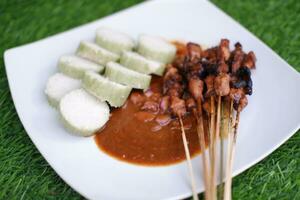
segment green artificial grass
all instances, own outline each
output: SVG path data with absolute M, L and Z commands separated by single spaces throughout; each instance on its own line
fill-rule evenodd
M 0 0 L 0 54 L 1 58 L 0 65 L 0 199 L 84 199 L 60 179 L 40 154 L 27 135 L 16 113 L 9 90 L 3 62 L 3 54 L 6 49 L 35 41 L 97 19 L 140 2 L 139 0 L 54 0 Z M 227 1 L 221 0 L 213 0 L 214 3 L 242 24 L 267 44 L 300 72 L 300 4 L 298 0 L 286 0 L 251 1 L 231 0 Z M 233 199 L 281 199 L 285 200 L 300 199 L 300 135 L 298 131 L 293 137 L 268 157 L 234 179 L 233 184 Z

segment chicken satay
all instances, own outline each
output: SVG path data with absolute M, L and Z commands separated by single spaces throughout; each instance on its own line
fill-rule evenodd
M 199 62 L 188 66 L 188 68 L 186 70 L 186 74 L 187 80 L 188 80 L 194 77 L 198 77 L 201 76 L 202 72 L 203 74 L 204 69 L 201 63 Z
M 172 66 L 173 67 L 169 67 L 166 72 L 163 78 L 165 82 L 165 80 L 172 80 L 177 82 L 182 81 L 182 76 L 179 74 L 178 69 Z
M 195 112 L 193 111 L 197 108 L 196 103 L 194 99 L 195 98 L 190 97 L 186 99 L 185 104 L 186 102 L 186 107 L 189 112 Z
M 185 101 L 182 99 L 178 97 L 174 96 L 171 97 L 171 102 L 170 107 L 172 114 L 176 115 L 174 116 L 179 116 L 183 117 L 186 113 L 187 112 L 185 104 Z
M 188 167 L 191 180 L 192 189 L 193 193 L 193 199 L 198 200 L 198 198 L 196 190 L 196 184 L 194 178 L 193 168 L 192 165 L 187 141 L 183 123 L 182 118 L 187 112 L 185 102 L 184 100 L 177 97 L 176 96 L 172 96 L 171 99 L 171 103 L 170 107 L 172 114 L 178 117 L 180 123 L 182 136 L 183 143 L 187 160 Z
M 229 75 L 225 73 L 222 73 L 218 75 L 214 80 L 214 89 L 217 95 L 220 96 L 225 96 L 229 94 L 230 90 L 230 77 Z
M 217 54 L 218 56 L 218 60 L 224 62 L 222 61 L 227 61 L 230 57 L 229 42 L 229 40 L 227 39 L 221 39 L 220 45 L 219 45 Z
M 240 43 L 236 43 L 235 46 L 235 50 L 231 53 L 233 54 L 232 63 L 232 69 L 231 69 L 233 73 L 236 73 L 237 71 L 241 66 L 244 59 L 245 54 L 242 49 L 242 47 Z
M 203 95 L 202 94 L 204 85 L 202 80 L 201 80 L 197 77 L 193 77 L 193 78 L 189 80 L 188 87 L 190 94 L 194 97 L 196 101 L 202 101 L 203 97 Z
M 242 68 L 241 66 L 231 80 L 233 88 L 244 88 L 245 92 L 245 94 L 247 94 L 251 95 L 252 93 L 252 85 L 251 72 L 249 68 L 244 66 Z
M 236 110 L 239 112 L 241 112 L 248 104 L 248 100 L 245 94 L 243 97 L 242 95 L 242 98 L 240 100 Z
M 211 75 L 207 76 L 204 80 L 205 84 L 206 84 L 206 88 L 205 97 L 210 97 L 214 95 L 215 93 L 214 86 L 214 82 L 215 76 Z
M 189 42 L 189 44 L 188 42 L 186 46 L 187 52 L 187 56 L 188 54 L 189 60 L 193 63 L 197 63 L 201 58 L 202 51 L 201 46 L 195 43 Z
M 250 69 L 255 69 L 256 57 L 253 51 L 250 51 L 245 57 L 243 61 L 243 64 L 242 65 L 249 68 Z
M 216 63 L 218 52 L 218 47 L 212 47 L 214 48 L 205 49 L 207 50 L 203 51 L 203 54 L 202 54 L 205 59 L 211 63 Z
M 230 92 L 229 97 L 233 102 L 233 108 L 238 111 L 240 111 L 246 107 L 248 103 L 248 101 L 244 91 L 243 88 L 231 88 Z

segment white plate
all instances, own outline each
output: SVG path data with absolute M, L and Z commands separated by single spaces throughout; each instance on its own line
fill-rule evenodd
M 43 92 L 47 78 L 56 71 L 57 61 L 60 55 L 74 52 L 80 40 L 84 39 L 93 40 L 96 28 L 103 25 L 115 28 L 128 33 L 135 37 L 140 33 L 155 34 L 171 39 L 183 39 L 209 45 L 217 45 L 221 37 L 231 39 L 231 44 L 239 40 L 246 51 L 253 50 L 257 56 L 257 70 L 253 72 L 254 93 L 249 99 L 249 105 L 243 112 L 241 117 L 234 170 L 235 176 L 259 161 L 276 149 L 295 132 L 299 129 L 300 115 L 300 89 L 300 75 L 269 48 L 245 29 L 209 2 L 198 0 L 165 0 L 147 2 L 94 22 L 37 42 L 5 51 L 5 64 L 11 92 L 18 114 L 28 134 L 41 153 L 58 174 L 73 188 L 88 199 L 179 199 L 191 195 L 187 170 L 185 162 L 167 167 L 146 167 L 134 165 L 118 161 L 106 155 L 98 149 L 92 138 L 81 138 L 68 134 L 59 122 L 56 111 L 49 106 Z M 196 170 L 197 188 L 199 192 L 203 190 L 201 172 Z M 194 169 L 200 169 L 200 160 L 199 156 L 193 160 Z

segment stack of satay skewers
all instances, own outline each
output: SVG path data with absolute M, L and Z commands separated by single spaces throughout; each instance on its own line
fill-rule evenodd
M 229 48 L 229 40 L 223 38 L 218 46 L 203 51 L 199 44 L 191 43 L 184 45 L 176 42 L 178 51 L 176 59 L 172 65 L 169 65 L 164 76 L 164 94 L 167 95 L 170 101 L 170 109 L 173 114 L 180 122 L 182 129 L 182 136 L 188 162 L 194 199 L 197 199 L 195 182 L 188 147 L 188 143 L 185 136 L 184 127 L 182 119 L 187 112 L 193 114 L 197 121 L 197 129 L 200 148 L 202 152 L 203 175 L 205 190 L 205 199 L 231 199 L 231 175 L 240 114 L 248 102 L 246 95 L 252 95 L 252 82 L 250 69 L 254 69 L 256 60 L 254 53 L 251 51 L 247 54 L 243 52 L 242 47 L 240 43 L 236 43 L 233 52 Z M 223 171 L 224 161 L 223 154 L 225 146 L 223 140 L 228 137 L 227 148 L 226 169 L 224 195 L 222 187 L 220 195 L 217 196 L 217 165 L 220 164 L 220 182 L 223 182 Z M 220 139 L 221 144 L 219 154 L 217 151 L 217 143 Z M 204 149 L 208 146 L 208 157 Z

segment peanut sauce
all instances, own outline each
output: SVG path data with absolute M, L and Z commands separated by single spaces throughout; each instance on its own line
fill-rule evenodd
M 109 120 L 103 129 L 98 131 L 95 137 L 96 143 L 100 149 L 109 155 L 117 159 L 131 163 L 143 165 L 154 166 L 168 165 L 180 162 L 186 159 L 180 126 L 178 119 L 173 117 L 170 115 L 163 115 L 156 111 L 154 106 L 151 112 L 141 111 L 141 105 L 139 102 L 135 102 L 135 96 L 147 99 L 148 100 L 158 98 L 162 95 L 162 77 L 153 76 L 150 87 L 147 91 L 143 92 L 143 91 L 134 90 L 124 105 L 120 108 L 113 109 Z M 188 113 L 183 120 L 191 156 L 197 155 L 200 151 L 196 127 L 196 121 L 194 117 L 191 113 Z

